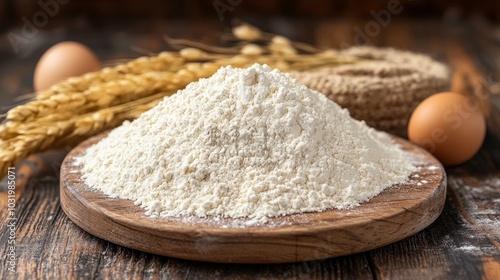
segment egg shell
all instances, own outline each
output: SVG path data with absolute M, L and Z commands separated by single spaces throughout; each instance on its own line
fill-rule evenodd
M 70 77 L 82 75 L 86 73 L 100 70 L 102 67 L 96 55 L 87 47 L 81 43 L 70 41 L 65 41 L 57 44 L 48 49 L 41 57 L 36 66 L 34 74 L 34 87 L 36 91 L 40 91 L 46 89 L 59 82 Z
M 473 157 L 480 148 L 484 140 L 486 132 L 486 125 L 484 117 L 480 109 L 479 102 L 473 100 L 464 95 L 457 93 L 447 92 L 432 95 L 420 103 L 411 115 L 408 126 L 408 136 L 411 141 L 423 147 L 429 151 L 446 166 L 455 165 L 463 163 Z

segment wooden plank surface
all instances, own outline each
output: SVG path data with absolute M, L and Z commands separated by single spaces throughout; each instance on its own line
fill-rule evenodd
M 493 78 L 482 90 L 489 94 L 493 105 L 489 119 L 489 129 L 485 143 L 477 156 L 464 165 L 447 169 L 449 181 L 447 197 L 443 214 L 427 229 L 399 242 L 365 253 L 319 261 L 271 265 L 230 265 L 188 261 L 143 253 L 106 242 L 84 232 L 70 221 L 61 210 L 59 199 L 59 165 L 66 151 L 51 152 L 31 157 L 17 168 L 16 208 L 17 228 L 15 234 L 16 274 L 8 271 L 8 204 L 7 181 L 0 182 L 0 254 L 5 257 L 0 263 L 0 279 L 63 279 L 72 278 L 89 279 L 128 278 L 165 279 L 281 279 L 285 278 L 306 279 L 500 279 L 500 273 L 500 101 L 494 97 L 496 83 L 500 82 L 498 26 L 491 26 L 483 22 L 441 21 L 410 21 L 394 19 L 387 28 L 382 28 L 380 34 L 373 38 L 373 44 L 395 46 L 410 50 L 428 53 L 452 66 L 456 74 L 455 90 L 480 90 L 480 78 Z M 14 55 L 9 45 L 2 45 L 0 49 L 0 107 L 14 103 L 13 97 L 30 92 L 32 71 L 37 58 L 46 47 L 61 39 L 78 39 L 95 50 L 103 60 L 137 56 L 134 46 L 155 52 L 167 48 L 160 37 L 167 32 L 173 36 L 215 41 L 212 30 L 224 30 L 224 25 L 217 21 L 209 22 L 200 21 L 194 22 L 145 20 L 137 22 L 113 22 L 103 27 L 86 23 L 91 33 L 82 27 L 82 22 L 52 22 L 49 26 L 62 28 L 41 32 L 40 40 L 34 41 L 19 54 Z M 266 19 L 254 23 L 259 26 L 277 33 L 286 32 L 295 39 L 333 47 L 353 44 L 354 26 L 363 27 L 366 21 L 338 20 L 309 21 L 278 20 Z

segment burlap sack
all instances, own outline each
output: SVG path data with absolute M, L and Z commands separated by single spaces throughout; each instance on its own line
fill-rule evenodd
M 339 52 L 340 55 L 353 56 L 362 58 L 375 59 L 380 61 L 345 65 L 337 67 L 319 69 L 300 72 L 292 72 L 292 75 L 309 87 L 322 93 L 343 107 L 348 109 L 352 117 L 364 121 L 369 125 L 375 128 L 402 136 L 406 136 L 406 129 L 409 117 L 416 106 L 424 99 L 432 94 L 448 90 L 450 85 L 449 72 L 446 66 L 433 60 L 427 56 L 405 51 L 401 51 L 390 48 L 360 47 L 353 47 Z

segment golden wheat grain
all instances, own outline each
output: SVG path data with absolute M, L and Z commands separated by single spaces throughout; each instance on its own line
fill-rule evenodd
M 40 100 L 47 99 L 53 95 L 61 93 L 82 92 L 89 88 L 91 85 L 109 82 L 118 79 L 123 75 L 132 74 L 139 75 L 146 72 L 157 71 L 168 71 L 173 70 L 185 64 L 185 59 L 177 53 L 169 52 L 164 52 L 152 57 L 140 57 L 124 64 L 120 64 L 114 67 L 106 67 L 99 71 L 88 73 L 78 77 L 69 78 L 53 86 L 46 90 L 37 93 L 36 98 Z
M 187 64 L 175 72 L 162 72 L 152 71 L 143 73 L 138 75 L 132 74 L 126 74 L 117 79 L 104 83 L 97 84 L 90 86 L 83 92 L 61 93 L 49 96 L 48 98 L 34 100 L 23 105 L 18 106 L 9 111 L 6 117 L 7 121 L 20 122 L 24 122 L 31 121 L 37 118 L 45 117 L 58 112 L 84 113 L 106 107 L 123 103 L 163 91 L 171 91 L 181 89 L 191 82 L 203 77 L 207 77 L 213 74 L 218 67 L 199 67 L 197 63 L 193 65 Z
M 71 123 L 67 121 L 68 122 L 59 122 L 52 124 L 52 128 L 56 127 L 58 129 L 48 129 L 40 131 L 39 127 L 34 131 L 29 130 L 25 131 L 27 133 L 18 135 L 10 139 L 1 141 L 0 144 L 0 177 L 5 175 L 6 170 L 10 166 L 14 166 L 23 158 L 37 151 L 41 151 L 49 149 L 51 145 L 57 138 L 61 138 L 70 133 L 71 127 Z
M 263 32 L 257 28 L 251 25 L 247 24 L 243 24 L 233 28 L 232 32 L 235 37 L 240 40 L 245 41 L 254 41 L 259 40 L 263 38 Z
M 240 53 L 244 55 L 254 56 L 261 55 L 264 53 L 264 49 L 261 47 L 255 44 L 247 44 L 241 48 Z
M 0 177 L 4 176 L 9 166 L 14 166 L 22 159 L 32 154 L 50 149 L 54 149 L 76 144 L 89 137 L 109 129 L 116 127 L 126 120 L 131 120 L 136 118 L 145 111 L 150 109 L 160 102 L 164 97 L 172 94 L 172 92 L 163 92 L 127 103 L 86 114 L 74 116 L 63 121 L 51 122 L 38 121 L 34 123 L 17 123 L 14 127 L 17 134 L 13 137 L 0 141 Z

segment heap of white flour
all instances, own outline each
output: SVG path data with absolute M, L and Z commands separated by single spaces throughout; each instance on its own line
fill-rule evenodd
M 288 75 L 264 65 L 255 65 L 246 69 L 224 67 L 211 77 L 191 84 L 133 121 L 115 129 L 104 139 L 90 148 L 78 161 L 82 165 L 85 183 L 109 196 L 132 200 L 145 208 L 148 213 L 171 217 L 190 216 L 204 217 L 209 216 L 262 218 L 334 208 L 342 209 L 359 205 L 393 184 L 404 182 L 415 169 L 408 157 L 385 133 L 375 131 L 359 121 L 352 119 L 347 111 L 317 92 L 311 90 Z

